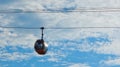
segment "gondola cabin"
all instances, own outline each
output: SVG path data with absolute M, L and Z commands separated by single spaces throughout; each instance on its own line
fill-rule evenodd
M 48 46 L 44 41 L 43 39 L 40 39 L 36 41 L 34 45 L 34 48 L 37 53 L 41 55 L 47 54 L 46 53 L 48 49 Z

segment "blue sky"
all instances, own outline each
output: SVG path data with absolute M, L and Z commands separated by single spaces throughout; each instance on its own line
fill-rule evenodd
M 34 44 L 36 40 L 41 38 L 41 30 L 36 30 L 16 29 L 12 29 L 0 28 L 0 67 L 120 67 L 120 38 L 119 33 L 120 35 L 120 29 L 102 29 L 71 29 L 45 29 L 44 31 L 44 35 L 45 33 L 44 39 L 48 45 L 48 51 L 46 55 L 38 55 L 34 50 Z M 118 12 L 107 12 L 109 13 L 103 12 L 80 12 L 74 13 L 76 12 L 70 13 L 65 12 L 61 13 L 8 13 L 0 13 L 0 26 L 13 26 L 34 27 L 43 27 L 41 26 L 48 27 L 92 27 L 96 26 L 105 27 L 116 27 L 114 26 L 120 27 L 120 13 Z M 58 7 L 62 11 L 68 10 L 68 9 L 72 10 L 82 8 L 104 8 L 102 7 L 111 8 L 111 7 L 115 8 L 120 6 L 120 1 L 118 0 L 66 0 L 19 0 L 21 1 L 14 0 L 8 1 L 10 0 L 0 0 L 0 9 L 19 9 L 28 10 L 45 9 L 49 10 L 58 9 Z

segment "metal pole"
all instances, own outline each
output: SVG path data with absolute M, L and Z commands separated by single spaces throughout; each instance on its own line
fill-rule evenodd
M 43 33 L 44 27 L 41 27 L 42 33 L 41 39 L 43 39 L 43 35 L 45 35 Z

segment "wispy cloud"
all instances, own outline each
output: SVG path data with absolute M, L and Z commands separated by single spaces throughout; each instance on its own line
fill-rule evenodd
M 19 61 L 17 62 L 28 59 L 29 57 L 30 59 L 30 53 L 24 53 L 26 54 L 17 52 L 9 53 L 6 52 L 6 54 L 4 51 L 3 53 L 1 53 L 0 57 L 2 62 L 3 61 Z M 31 53 L 31 55 L 32 55 L 32 54 Z
M 13 22 L 14 22 L 14 19 L 13 21 L 14 17 L 6 14 L 0 14 L 0 25 L 5 26 L 3 25 L 7 25 Z
M 72 64 L 68 67 L 92 67 L 86 64 L 76 63 L 75 63 L 76 64 Z
M 118 57 L 116 58 L 110 58 L 107 60 L 106 60 L 99 62 L 102 64 L 100 65 L 107 66 L 119 66 L 120 64 L 120 58 Z
M 79 53 L 84 52 L 92 52 L 98 54 L 103 54 L 107 55 L 107 54 L 111 55 L 120 56 L 120 52 L 119 46 L 120 48 L 119 41 L 120 40 L 119 33 L 119 29 L 87 29 L 71 30 L 67 30 L 61 29 L 63 30 L 45 30 L 45 40 L 49 45 L 49 49 L 48 53 L 44 56 L 47 60 L 44 60 L 44 58 L 39 60 L 39 62 L 47 62 L 45 61 L 60 63 L 62 60 L 64 64 L 65 64 L 70 67 L 90 67 L 89 64 L 91 63 L 86 64 L 78 63 L 72 63 L 73 58 L 77 58 L 75 57 L 77 56 L 70 56 L 71 59 L 67 59 L 66 58 L 73 53 L 78 50 L 78 56 L 81 56 Z M 5 26 L 27 26 L 31 27 L 36 26 L 55 27 L 89 27 L 87 26 L 96 27 L 111 27 L 120 26 L 119 20 L 120 21 L 119 17 L 120 15 L 117 13 L 87 13 L 81 12 L 79 13 L 55 13 L 29 14 L 1 14 L 0 17 L 0 25 Z M 43 56 L 38 56 L 34 51 L 33 49 L 33 52 L 28 52 L 24 53 L 23 51 L 19 51 L 17 46 L 21 47 L 22 50 L 32 50 L 36 39 L 40 39 L 39 30 L 31 31 L 22 30 L 14 29 L 8 29 L 0 28 L 0 48 L 1 52 L 0 57 L 3 61 L 10 60 L 14 61 L 19 60 L 23 60 L 28 59 L 31 57 L 43 57 Z M 40 9 L 45 9 L 49 10 L 58 9 L 58 8 L 62 10 L 62 11 L 66 10 L 82 8 L 99 7 L 119 7 L 120 5 L 120 1 L 116 0 L 94 0 L 90 1 L 80 0 L 59 0 L 61 1 L 55 0 L 32 0 L 26 1 L 22 0 L 20 1 L 16 1 L 13 3 L 8 3 L 9 7 L 2 4 L 1 6 L 5 6 L 0 9 L 8 8 L 10 9 L 12 8 L 25 10 L 27 9 L 31 10 Z M 110 66 L 119 65 L 119 61 L 119 57 L 115 59 L 105 60 L 103 63 L 107 65 L 112 65 Z M 14 51 L 13 52 L 5 51 L 3 49 L 8 46 L 12 46 L 15 48 L 10 48 Z M 70 61 L 72 64 L 67 65 Z M 113 65 L 110 64 L 114 63 L 113 64 Z M 100 59 L 103 60 L 105 59 Z

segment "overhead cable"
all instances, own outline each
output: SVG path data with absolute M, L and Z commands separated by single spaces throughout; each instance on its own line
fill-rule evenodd
M 120 28 L 120 27 L 45 27 L 43 28 L 46 29 L 83 29 L 96 28 L 96 29 L 99 28 Z M 44 27 L 13 27 L 11 26 L 12 27 L 8 26 L 0 26 L 0 28 L 4 28 L 11 29 L 9 28 L 18 29 L 40 29 Z
M 27 9 L 7 9 L 1 10 L 0 8 L 0 13 L 58 13 L 71 12 L 120 12 L 120 8 L 81 8 L 77 9 L 31 9 L 33 10 Z

